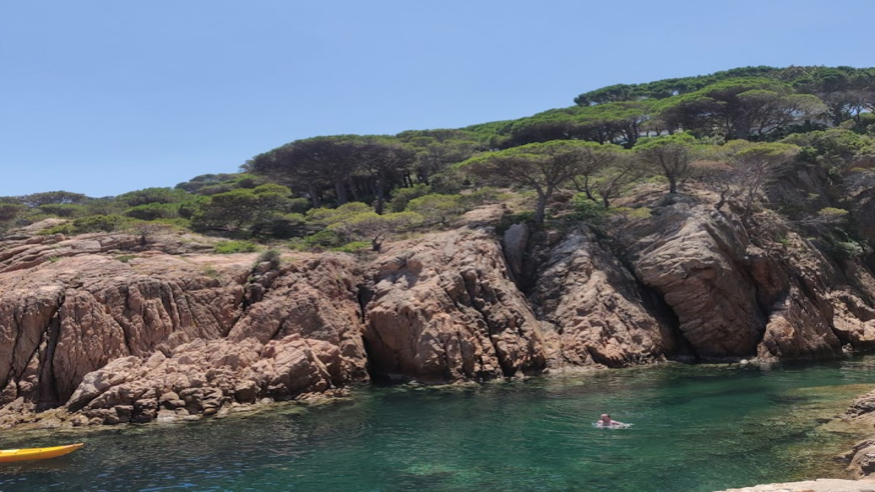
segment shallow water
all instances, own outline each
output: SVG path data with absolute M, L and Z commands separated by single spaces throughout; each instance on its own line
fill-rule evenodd
M 847 448 L 858 436 L 819 429 L 818 421 L 841 413 L 851 400 L 875 384 L 875 357 L 814 366 L 786 365 L 765 369 L 735 366 L 669 366 L 551 377 L 460 387 L 362 387 L 349 400 L 314 406 L 285 405 L 260 413 L 194 422 L 121 427 L 95 431 L 7 431 L 0 436 L 1 448 L 38 447 L 83 440 L 87 446 L 71 455 L 51 460 L 21 464 L 0 464 L 0 492 L 55 491 L 331 491 L 354 492 L 403 491 L 631 491 L 702 492 L 757 483 L 802 479 L 817 476 L 843 476 L 842 465 L 828 458 Z M 623 430 L 596 429 L 591 424 L 604 411 L 634 427 Z

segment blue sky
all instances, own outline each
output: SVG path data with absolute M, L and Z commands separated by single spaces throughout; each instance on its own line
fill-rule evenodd
M 292 140 L 326 134 L 392 134 L 408 129 L 443 128 L 525 116 L 547 109 L 572 105 L 576 94 L 607 85 L 701 74 L 747 65 L 875 65 L 875 54 L 866 21 L 875 17 L 875 2 L 864 0 L 653 1 L 489 0 L 178 0 L 20 0 L 0 3 L 0 197 L 61 189 L 102 197 L 153 186 L 171 186 L 204 173 L 235 172 L 248 158 Z

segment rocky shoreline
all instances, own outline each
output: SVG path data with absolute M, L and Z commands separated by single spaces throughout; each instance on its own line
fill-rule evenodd
M 0 427 L 44 421 L 46 425 L 100 425 L 213 415 L 233 406 L 342 394 L 347 385 L 378 379 L 439 383 L 516 377 L 577 368 L 627 367 L 671 359 L 697 361 L 842 357 L 843 352 L 871 350 L 875 344 L 875 277 L 864 262 L 833 260 L 779 222 L 745 224 L 735 214 L 708 206 L 712 197 L 655 195 L 635 202 L 650 209 L 647 220 L 618 216 L 608 226 L 610 239 L 582 223 L 536 232 L 518 224 L 499 236 L 491 225 L 501 219 L 501 208 L 471 212 L 456 228 L 389 244 L 379 255 L 285 252 L 280 263 L 261 260 L 258 254 L 213 255 L 210 238 L 171 232 L 156 234 L 92 234 L 68 238 L 22 231 L 0 242 Z M 855 458 L 862 475 L 869 474 L 868 461 Z M 864 445 L 857 454 L 863 457 L 874 449 Z M 861 414 L 875 408 L 857 404 Z

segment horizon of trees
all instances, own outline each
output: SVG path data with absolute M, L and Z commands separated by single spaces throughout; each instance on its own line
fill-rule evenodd
M 875 153 L 875 68 L 827 67 L 743 67 L 709 75 L 663 80 L 642 84 L 618 84 L 578 95 L 575 106 L 550 110 L 516 120 L 489 122 L 458 129 L 412 130 L 393 135 L 334 135 L 297 140 L 256 155 L 241 166 L 241 173 L 201 175 L 173 188 L 150 188 L 101 199 L 64 191 L 40 193 L 19 197 L 0 197 L 0 230 L 51 215 L 87 225 L 65 229 L 110 228 L 132 221 L 153 221 L 207 232 L 273 238 L 307 237 L 322 233 L 353 240 L 368 239 L 377 250 L 385 232 L 370 234 L 391 221 L 379 217 L 406 212 L 395 220 L 404 227 L 444 225 L 477 202 L 463 198 L 483 186 L 508 186 L 535 193 L 534 222 L 545 221 L 548 202 L 558 189 L 572 189 L 606 209 L 632 184 L 657 175 L 666 181 L 668 193 L 677 193 L 685 181 L 695 174 L 697 161 L 719 162 L 720 174 L 733 173 L 744 190 L 721 188 L 721 200 L 737 200 L 749 210 L 779 167 L 793 161 L 814 163 L 845 172 L 863 156 Z M 348 224 L 322 224 L 308 213 L 363 203 L 368 211 Z M 112 218 L 86 221 L 95 216 Z

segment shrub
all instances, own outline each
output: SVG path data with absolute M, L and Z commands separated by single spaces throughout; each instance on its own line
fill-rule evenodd
M 214 248 L 214 252 L 218 254 L 224 254 L 247 253 L 256 251 L 259 247 L 255 244 L 248 241 L 220 241 Z
M 270 268 L 274 269 L 278 268 L 281 262 L 281 256 L 280 252 L 275 249 L 269 249 L 260 254 L 258 258 L 258 263 L 269 262 L 270 264 Z
M 332 248 L 330 249 L 333 251 L 349 253 L 354 253 L 368 250 L 372 249 L 372 243 L 365 241 L 354 241 L 338 247 Z
M 124 214 L 129 217 L 149 221 L 157 219 L 171 219 L 179 217 L 179 205 L 172 203 L 150 203 L 136 206 L 127 210 Z
M 467 209 L 463 204 L 460 195 L 431 194 L 416 198 L 410 201 L 407 208 L 408 212 L 415 212 L 423 217 L 425 225 L 432 225 L 437 224 L 446 225 L 453 218 L 465 212 Z
M 122 229 L 128 226 L 132 223 L 131 219 L 117 215 L 96 215 L 75 219 L 74 221 L 41 231 L 40 234 L 50 235 L 59 233 L 68 235 L 95 232 L 110 232 Z
M 130 207 L 134 207 L 151 204 L 167 204 L 180 202 L 188 198 L 189 194 L 181 189 L 165 188 L 147 188 L 140 190 L 134 191 L 119 195 L 115 198 L 119 203 L 123 203 Z
M 460 200 L 464 207 L 471 209 L 478 206 L 499 201 L 499 194 L 497 189 L 490 187 L 483 187 L 470 193 L 461 195 Z
M 395 191 L 391 200 L 388 204 L 388 207 L 391 212 L 401 212 L 405 210 L 411 200 L 427 195 L 431 193 L 431 186 L 424 184 L 417 184 L 412 187 L 399 189 Z
M 307 230 L 307 226 L 305 218 L 302 214 L 294 213 L 288 214 L 276 214 L 253 225 L 252 230 L 253 234 L 260 236 L 266 236 L 285 239 L 302 236 L 306 234 Z
M 606 216 L 607 211 L 601 203 L 591 200 L 583 193 L 577 193 L 572 200 L 572 204 L 574 211 L 570 216 L 570 219 L 584 221 L 593 221 L 598 220 Z
M 46 214 L 66 218 L 82 217 L 88 215 L 88 211 L 86 205 L 76 204 L 46 204 L 38 207 L 40 211 Z
M 306 249 L 314 248 L 318 247 L 325 248 L 337 247 L 342 245 L 343 241 L 339 233 L 332 230 L 324 230 L 303 238 L 303 243 Z
M 621 215 L 627 219 L 649 219 L 652 215 L 652 210 L 647 207 L 640 207 L 636 208 L 630 207 L 616 207 L 608 210 L 611 215 Z

